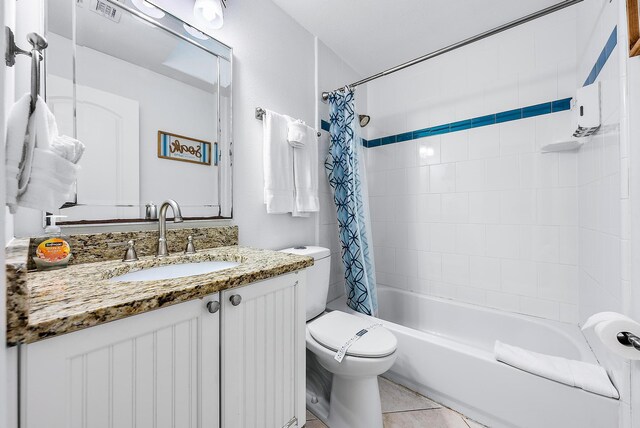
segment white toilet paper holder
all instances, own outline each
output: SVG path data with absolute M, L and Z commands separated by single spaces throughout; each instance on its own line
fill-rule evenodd
M 633 347 L 640 352 L 640 338 L 633 334 L 628 332 L 620 332 L 617 334 L 617 338 L 620 343 L 626 346 Z

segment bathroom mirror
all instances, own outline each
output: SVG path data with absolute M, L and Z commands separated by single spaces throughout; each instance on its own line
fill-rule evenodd
M 168 198 L 174 199 L 181 205 L 183 217 L 190 219 L 230 218 L 232 214 L 231 151 L 232 49 L 188 25 L 179 19 L 143 0 L 45 0 L 45 31 L 49 44 L 45 60 L 46 77 L 45 88 L 47 102 L 57 121 L 60 133 L 73 136 L 86 145 L 76 185 L 75 197 L 61 208 L 59 214 L 68 216 L 62 224 L 145 221 L 147 203 L 158 205 Z

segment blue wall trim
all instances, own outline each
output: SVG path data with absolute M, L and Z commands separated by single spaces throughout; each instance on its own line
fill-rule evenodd
M 330 123 L 326 121 L 321 119 L 321 129 L 327 132 L 330 132 Z M 367 147 L 368 143 L 368 141 L 364 139 L 362 139 L 362 145 L 366 147 Z
M 364 141 L 365 147 L 374 147 L 427 137 L 491 125 L 543 115 L 569 110 L 571 98 L 565 98 L 549 102 L 483 116 L 417 130 L 405 133 Z
M 583 86 L 589 85 L 595 82 L 596 80 L 617 44 L 617 25 L 613 30 L 611 34 L 594 65 L 590 73 L 585 81 Z

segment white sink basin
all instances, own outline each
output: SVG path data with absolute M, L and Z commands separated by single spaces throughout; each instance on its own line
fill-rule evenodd
M 146 281 L 172 279 L 192 276 L 210 273 L 239 266 L 240 262 L 218 261 L 210 261 L 206 262 L 201 262 L 160 266 L 127 273 L 110 279 L 111 282 L 140 281 Z

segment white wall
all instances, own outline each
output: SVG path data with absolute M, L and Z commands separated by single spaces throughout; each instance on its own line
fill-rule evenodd
M 640 151 L 637 144 L 630 144 L 629 151 L 630 179 L 630 203 L 629 218 L 631 242 L 631 258 L 630 262 L 631 282 L 629 293 L 630 309 L 629 315 L 636 320 L 640 320 L 640 194 L 640 168 L 630 166 L 640 165 Z M 640 117 L 640 56 L 627 60 L 627 79 L 628 85 L 626 93 L 628 97 L 627 124 L 629 128 L 628 141 L 640 141 L 640 121 L 630 119 Z M 640 426 L 640 361 L 633 361 L 631 365 L 631 426 Z
M 5 284 L 6 276 L 3 269 L 0 278 L 0 345 L 0 383 L 0 428 L 7 427 L 8 420 L 7 395 L 7 370 L 8 368 L 6 363 L 7 349 L 4 345 L 6 342 L 6 288 Z M 7 96 L 5 84 L 5 73 L 6 67 L 2 66 L 0 70 L 0 135 L 4 136 L 6 133 L 6 109 L 9 100 Z M 5 223 L 5 228 L 0 229 L 0 242 L 7 242 L 5 217 L 5 210 L 0 208 L 0 222 Z M 1 180 L 0 189 L 0 205 L 5 206 L 5 180 Z M 0 6 L 0 28 L 4 28 L 7 23 L 5 19 L 5 5 Z M 4 156 L 5 150 L 0 150 L 0 165 L 4 166 L 5 162 Z M 4 31 L 0 35 L 0 46 L 5 46 L 5 36 Z M 4 257 L 4 250 L 0 254 L 0 266 L 4 266 L 5 262 Z M 2 166 L 0 176 L 4 176 L 4 168 Z
M 597 78 L 601 85 L 603 128 L 579 151 L 580 251 L 580 316 L 581 322 L 595 312 L 605 310 L 624 311 L 622 280 L 628 280 L 628 274 L 622 270 L 622 249 L 628 244 L 622 235 L 628 233 L 627 228 L 623 231 L 622 216 L 627 206 L 628 191 L 627 172 L 622 170 L 622 163 L 628 169 L 626 139 L 620 139 L 621 105 L 621 80 L 620 51 L 624 52 L 625 41 L 621 40 Z M 584 3 L 581 10 L 579 30 L 579 45 L 578 77 L 584 82 L 611 33 L 618 22 L 618 1 L 597 0 Z M 619 37 L 624 37 L 623 26 L 618 26 Z
M 14 30 L 16 43 L 24 49 L 29 46 L 26 37 L 29 32 L 36 31 L 41 31 L 43 19 L 42 0 L 36 0 L 28 2 L 4 2 L 7 23 Z M 5 84 L 6 95 L 5 99 L 6 105 L 12 105 L 14 100 L 30 90 L 30 71 L 31 61 L 26 57 L 21 55 L 14 66 L 6 69 L 7 77 Z M 17 215 L 11 215 L 5 209 L 5 233 L 7 233 L 6 241 L 15 236 L 20 236 L 22 226 L 41 231 L 42 216 L 40 212 L 28 209 L 19 209 Z
M 613 30 L 617 25 L 618 43 L 598 77 L 601 87 L 601 106 L 602 128 L 580 151 L 578 164 L 579 202 L 579 249 L 579 316 L 581 324 L 592 314 L 603 311 L 612 311 L 631 314 L 630 249 L 631 225 L 629 198 L 629 142 L 626 126 L 627 108 L 625 99 L 627 94 L 626 81 L 627 38 L 625 14 L 626 2 L 619 0 L 594 0 L 581 3 L 579 11 L 578 40 L 578 81 L 584 83 Z M 613 355 L 602 347 L 600 341 L 587 334 L 588 339 L 601 364 L 606 368 L 621 393 L 621 419 L 623 427 L 631 426 L 630 417 L 630 362 Z
M 571 121 L 567 111 L 382 146 L 368 149 L 369 186 L 378 282 L 394 287 L 567 322 L 577 322 L 578 307 L 576 153 L 540 154 L 540 147 L 567 132 Z M 574 96 L 576 87 L 576 8 L 572 7 L 368 84 L 369 140 Z
M 316 214 L 305 219 L 293 218 L 289 215 L 267 215 L 263 202 L 262 123 L 255 119 L 255 107 L 262 107 L 302 119 L 308 123 L 315 123 L 314 48 L 314 37 L 270 1 L 254 2 L 228 2 L 225 27 L 214 35 L 225 43 L 233 47 L 234 53 L 233 73 L 234 165 L 233 195 L 234 219 L 240 230 L 240 244 L 275 249 L 293 245 L 315 243 Z M 186 16 L 192 17 L 190 6 L 186 12 Z

